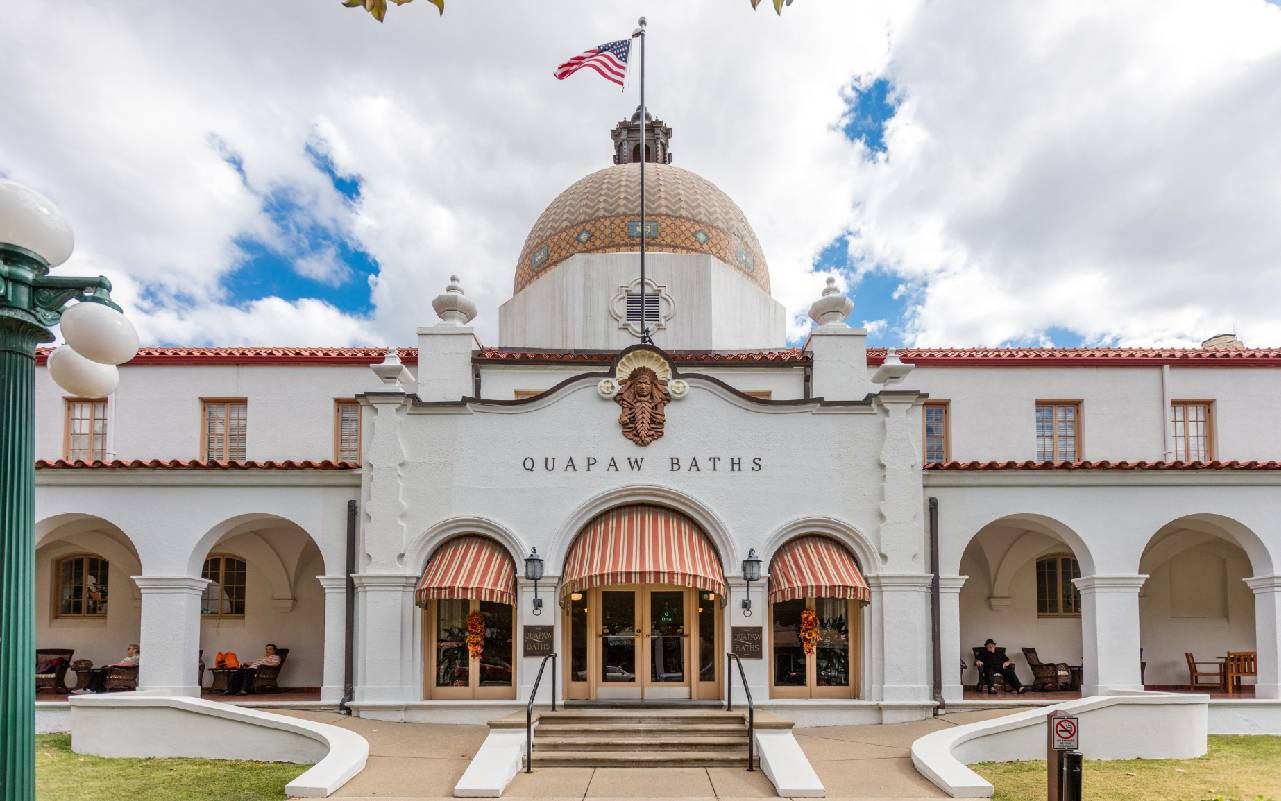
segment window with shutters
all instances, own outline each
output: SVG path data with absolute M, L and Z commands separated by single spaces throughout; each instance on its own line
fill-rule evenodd
M 949 402 L 932 400 L 925 403 L 923 409 L 923 461 L 927 463 L 947 462 L 950 458 L 949 427 Z
M 86 461 L 105 460 L 108 428 L 106 399 L 92 399 L 66 398 L 65 403 L 64 458 L 70 460 L 81 460 Z
M 1078 461 L 1082 459 L 1080 416 L 1081 401 L 1037 401 L 1035 409 L 1036 448 L 1038 461 Z
M 337 399 L 335 403 L 335 428 L 334 432 L 335 442 L 335 461 L 359 463 L 361 459 L 361 408 L 354 399 Z
M 202 616 L 243 616 L 245 611 L 246 575 L 246 563 L 243 559 L 227 554 L 214 554 L 205 559 L 201 577 L 209 581 L 202 595 L 201 612 Z
M 247 457 L 247 400 L 242 399 L 202 399 L 202 458 L 209 461 L 244 461 Z
M 55 616 L 60 617 L 101 617 L 107 615 L 109 569 L 108 560 L 89 554 L 81 554 L 57 560 L 55 568 Z
M 1040 558 L 1036 563 L 1037 609 L 1038 617 L 1080 617 L 1080 593 L 1071 580 L 1080 577 L 1080 570 L 1078 561 L 1070 555 L 1059 554 Z
M 1172 408 L 1174 459 L 1184 461 L 1208 461 L 1214 459 L 1212 431 L 1212 401 L 1173 401 Z

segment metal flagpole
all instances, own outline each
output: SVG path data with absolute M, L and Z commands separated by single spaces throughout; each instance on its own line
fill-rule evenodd
M 633 38 L 639 37 L 640 43 L 640 200 L 640 273 L 641 343 L 652 344 L 648 328 L 646 297 L 646 239 L 645 166 L 647 159 L 645 88 L 645 38 L 647 21 L 645 17 L 639 17 L 638 26 L 633 33 Z

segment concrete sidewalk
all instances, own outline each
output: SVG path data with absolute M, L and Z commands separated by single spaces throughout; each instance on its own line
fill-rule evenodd
M 287 711 L 292 715 L 356 730 L 370 742 L 371 752 L 366 769 L 333 796 L 348 801 L 420 801 L 424 799 L 452 799 L 452 788 L 487 734 L 487 726 L 393 723 L 345 717 L 327 712 Z M 917 737 L 942 728 L 1010 714 L 1013 710 L 1001 709 L 961 713 L 930 721 L 881 726 L 843 726 L 797 729 L 793 733 L 826 787 L 828 800 L 906 801 L 947 797 L 914 770 L 908 750 Z M 629 769 L 611 768 L 545 768 L 517 776 L 503 798 L 576 801 L 614 798 L 704 801 L 775 798 L 772 785 L 761 772 L 727 768 Z

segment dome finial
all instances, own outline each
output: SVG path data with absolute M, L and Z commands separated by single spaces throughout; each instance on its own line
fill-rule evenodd
M 629 119 L 618 122 L 611 134 L 614 145 L 613 163 L 617 164 L 638 163 L 641 159 L 641 109 L 639 105 Z M 645 160 L 650 163 L 670 164 L 672 160 L 669 145 L 673 130 L 660 119 L 656 119 L 646 110 L 645 117 Z
M 436 297 L 431 305 L 444 325 L 465 325 L 476 317 L 477 311 L 476 304 L 464 295 L 458 275 L 451 275 L 444 293 Z
M 829 275 L 826 280 L 826 285 L 820 298 L 811 305 L 809 315 L 814 322 L 822 326 L 847 326 L 846 319 L 852 312 L 854 307 L 853 301 L 844 295 L 837 284 L 835 276 Z

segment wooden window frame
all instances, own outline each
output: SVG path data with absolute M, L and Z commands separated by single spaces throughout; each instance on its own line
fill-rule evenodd
M 248 607 L 248 560 L 235 554 L 224 552 L 209 553 L 202 563 L 202 578 L 205 572 L 204 568 L 209 560 L 216 559 L 220 561 L 219 576 L 219 587 L 225 587 L 226 565 L 226 560 L 235 560 L 244 564 L 243 604 L 245 611 Z M 238 612 L 206 612 L 203 607 L 204 594 L 202 590 L 201 602 L 202 609 L 200 615 L 201 619 L 244 619 L 246 611 Z M 221 598 L 219 598 L 219 605 L 221 608 Z
M 856 600 L 847 599 L 847 617 L 852 633 L 849 639 L 850 657 L 850 684 L 846 687 L 818 686 L 817 681 L 817 660 L 813 654 L 806 654 L 806 683 L 802 686 L 779 686 L 775 684 L 774 633 L 774 603 L 766 598 L 769 609 L 768 624 L 769 638 L 768 647 L 764 655 L 769 661 L 769 698 L 815 699 L 857 699 L 861 697 L 863 624 L 863 605 Z M 815 609 L 817 596 L 806 596 L 805 609 Z
M 93 452 L 93 424 L 99 417 L 92 411 L 90 416 L 89 439 L 90 444 L 88 456 L 92 457 L 83 460 L 88 462 L 99 460 L 105 461 L 107 453 L 107 439 L 110 435 L 110 424 L 108 398 L 79 398 L 64 396 L 64 426 L 62 450 L 64 459 L 71 461 L 72 411 L 75 404 L 90 403 L 95 411 L 101 406 L 101 418 L 107 426 L 103 436 L 102 454 L 95 456 Z
M 1074 584 L 1073 596 L 1075 600 L 1075 610 L 1064 611 L 1064 599 L 1060 591 L 1063 585 L 1062 578 L 1065 566 L 1076 562 L 1076 572 L 1079 577 L 1080 571 L 1079 562 L 1073 553 L 1060 553 L 1042 555 L 1035 560 L 1034 565 L 1035 580 L 1037 584 L 1035 601 L 1038 619 L 1081 618 L 1080 600 L 1080 593 Z M 1056 561 L 1055 602 L 1055 610 L 1042 612 L 1040 608 L 1040 565 L 1048 561 Z
M 359 463 L 363 460 L 363 414 L 358 401 L 353 398 L 335 398 L 334 403 L 333 452 L 335 462 L 352 461 Z M 352 408 L 356 409 L 356 455 L 354 460 L 342 460 L 341 436 L 342 416 L 343 408 Z
M 208 450 L 208 408 L 212 405 L 224 405 L 225 420 L 229 420 L 229 415 L 226 414 L 227 408 L 234 404 L 243 404 L 245 408 L 246 448 L 245 459 L 248 460 L 248 402 L 246 397 L 200 397 L 200 441 L 199 450 L 202 461 L 214 461 L 222 463 L 233 461 L 229 458 L 221 459 L 211 459 Z M 229 442 L 223 442 L 226 446 L 224 450 L 229 454 L 230 450 Z
M 107 609 L 100 612 L 91 613 L 84 611 L 79 613 L 71 612 L 64 613 L 61 609 L 62 588 L 62 567 L 64 563 L 78 560 L 86 562 L 84 569 L 84 575 L 88 575 L 88 560 L 93 559 L 101 561 L 105 566 L 109 578 L 110 572 L 110 561 L 98 554 L 86 552 L 65 555 L 54 560 L 52 576 L 52 591 L 53 595 L 52 604 L 53 617 L 57 619 L 84 620 L 106 620 L 110 606 L 110 584 L 108 579 L 107 594 Z M 82 600 L 82 610 L 88 607 Z
M 941 408 L 943 412 L 943 462 L 951 461 L 950 442 L 951 438 L 950 425 L 951 418 L 950 409 L 950 400 L 927 400 L 922 405 L 921 419 L 922 445 L 922 462 L 928 463 L 927 415 L 926 410 L 930 408 Z
M 522 643 L 522 635 L 516 613 L 517 606 L 508 606 L 512 616 L 512 684 L 508 687 L 480 686 L 480 658 L 469 658 L 468 687 L 438 687 L 435 683 L 437 667 L 436 631 L 439 599 L 431 599 L 426 607 L 422 609 L 424 663 L 423 688 L 423 698 L 431 700 L 507 700 L 516 698 L 518 673 L 522 658 L 519 654 Z M 469 613 L 480 610 L 481 599 L 466 599 Z
M 1039 450 L 1038 444 L 1039 436 L 1035 430 L 1035 411 L 1043 407 L 1048 407 L 1052 408 L 1070 406 L 1075 408 L 1074 423 L 1074 436 L 1076 445 L 1074 458 L 1070 461 L 1084 461 L 1083 414 L 1083 399 L 1039 399 L 1035 402 L 1034 413 L 1034 449 Z M 1059 457 L 1059 440 L 1056 422 L 1052 413 L 1051 426 L 1052 448 L 1054 457 L 1051 461 L 1067 461 Z M 1037 461 L 1042 461 L 1037 453 Z
M 758 389 L 756 390 L 743 390 L 741 394 L 760 400 L 772 400 L 772 390 L 766 389 Z
M 522 389 L 513 389 L 513 396 L 515 400 L 524 400 L 535 397 L 543 393 L 546 390 Z
M 1170 423 L 1173 427 L 1178 425 L 1173 419 L 1175 407 L 1204 406 L 1206 410 L 1205 431 L 1205 456 L 1204 461 L 1211 461 L 1216 459 L 1216 444 L 1215 430 L 1216 416 L 1215 401 L 1211 399 L 1173 399 L 1170 406 Z M 1193 461 L 1187 458 L 1188 432 L 1188 420 L 1185 408 L 1183 427 L 1183 436 L 1184 448 L 1183 452 L 1175 451 L 1174 456 L 1175 460 L 1184 461 Z M 1174 447 L 1177 438 L 1172 435 L 1170 444 Z

